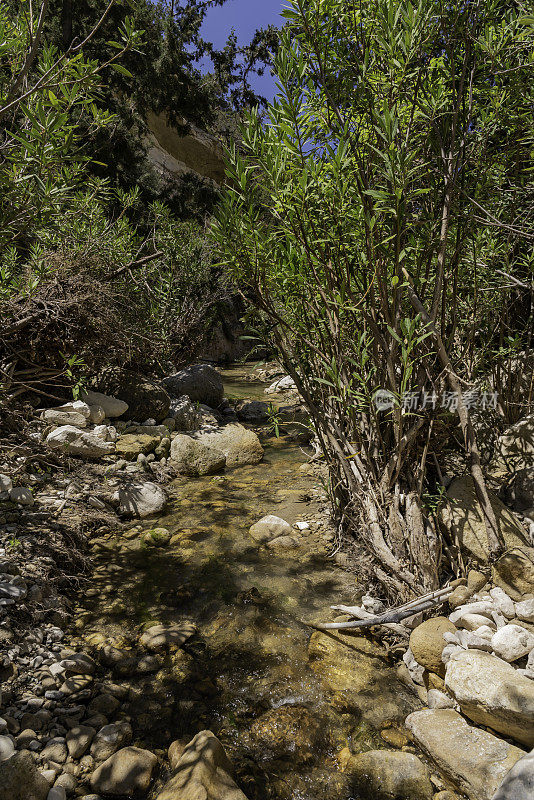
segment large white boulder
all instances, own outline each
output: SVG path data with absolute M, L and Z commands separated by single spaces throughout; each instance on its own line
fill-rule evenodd
M 82 397 L 89 406 L 99 406 L 104 410 L 105 418 L 111 419 L 122 416 L 128 409 L 128 404 L 120 399 L 98 392 L 90 390 L 87 390 L 82 393 Z
M 461 715 L 452 709 L 436 709 L 416 711 L 406 718 L 406 725 L 421 748 L 448 778 L 457 787 L 472 800 L 491 800 L 495 791 L 507 773 L 524 754 L 522 750 L 488 732 L 469 725 Z
M 106 442 L 101 438 L 88 431 L 84 431 L 76 427 L 70 425 L 66 425 L 57 428 L 46 436 L 46 445 L 52 449 L 62 450 L 68 454 L 90 459 L 97 458 L 113 453 L 115 449 L 115 445 L 110 442 Z
M 534 634 L 527 630 L 521 626 L 513 624 L 509 624 L 500 628 L 492 637 L 492 646 L 496 655 L 508 662 L 513 662 L 530 653 L 534 648 Z
M 138 482 L 129 484 L 120 488 L 118 492 L 118 499 L 120 503 L 120 511 L 125 515 L 142 518 L 158 513 L 163 510 L 167 502 L 167 496 L 163 489 L 156 484 L 151 482 Z
M 458 703 L 463 713 L 477 724 L 487 726 L 527 746 L 534 747 L 534 682 L 520 673 L 505 661 L 489 653 L 475 650 L 463 650 L 454 654 L 448 662 L 445 677 L 445 687 Z

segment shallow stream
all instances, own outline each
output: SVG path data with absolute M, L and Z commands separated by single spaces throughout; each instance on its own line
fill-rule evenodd
M 176 657 L 167 656 L 164 664 L 147 665 L 147 672 L 129 679 L 129 707 L 137 742 L 162 753 L 175 738 L 190 739 L 199 730 L 209 728 L 219 736 L 236 767 L 236 778 L 249 800 L 272 798 L 299 800 L 345 800 L 358 794 L 340 768 L 338 757 L 344 747 L 356 751 L 380 745 L 379 733 L 333 701 L 320 676 L 309 666 L 308 645 L 312 631 L 307 623 L 328 618 L 331 603 L 353 601 L 358 587 L 354 576 L 337 566 L 329 556 L 332 549 L 318 523 L 302 534 L 300 548 L 288 550 L 261 549 L 248 534 L 250 525 L 269 512 L 288 520 L 319 520 L 316 481 L 303 466 L 308 454 L 289 436 L 274 438 L 266 427 L 260 433 L 266 456 L 260 465 L 236 469 L 221 476 L 178 480 L 171 485 L 169 512 L 156 521 L 148 521 L 106 541 L 99 554 L 89 598 L 84 599 L 80 607 L 81 633 L 89 641 L 96 636 L 120 647 L 134 646 L 141 627 L 150 622 L 189 620 L 195 622 L 199 632 Z M 270 400 L 261 386 L 245 382 L 235 369 L 228 376 L 228 396 Z M 169 544 L 147 548 L 140 536 L 145 530 L 164 527 L 173 535 Z

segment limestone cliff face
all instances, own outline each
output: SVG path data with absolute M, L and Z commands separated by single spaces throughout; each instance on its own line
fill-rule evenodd
M 147 123 L 150 130 L 149 145 L 149 158 L 156 167 L 169 177 L 178 177 L 191 172 L 211 180 L 218 184 L 222 183 L 224 179 L 224 172 L 223 149 L 220 143 L 211 135 L 191 124 L 189 134 L 181 137 L 176 130 L 167 123 L 165 115 L 157 115 L 149 112 Z

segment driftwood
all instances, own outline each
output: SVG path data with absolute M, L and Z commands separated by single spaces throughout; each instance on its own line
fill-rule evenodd
M 443 603 L 453 591 L 455 587 L 449 586 L 414 599 L 402 605 L 378 615 L 373 615 L 357 606 L 353 607 L 341 605 L 331 606 L 332 610 L 338 611 L 359 618 L 344 622 L 320 623 L 312 626 L 318 629 L 325 630 L 361 629 L 376 626 L 382 626 L 406 636 L 407 629 L 399 623 L 406 619 Z

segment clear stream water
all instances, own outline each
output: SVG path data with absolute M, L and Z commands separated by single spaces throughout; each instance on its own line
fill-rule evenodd
M 104 640 L 126 649 L 136 643 L 140 627 L 150 622 L 192 620 L 200 632 L 178 654 L 157 665 L 146 662 L 147 671 L 122 681 L 130 687 L 128 703 L 137 742 L 162 753 L 175 738 L 190 739 L 199 730 L 209 728 L 219 736 L 236 768 L 236 780 L 250 800 L 345 800 L 358 794 L 340 767 L 337 755 L 348 746 L 353 752 L 374 747 L 380 742 L 379 734 L 352 714 L 338 711 L 320 677 L 309 665 L 308 644 L 312 630 L 307 623 L 328 618 L 331 603 L 353 601 L 357 589 L 354 576 L 338 567 L 329 556 L 331 547 L 317 530 L 303 535 L 301 548 L 276 552 L 258 547 L 247 532 L 251 524 L 271 512 L 292 523 L 316 512 L 318 504 L 313 491 L 317 481 L 300 468 L 308 456 L 290 435 L 275 439 L 266 428 L 259 432 L 266 451 L 261 464 L 237 469 L 220 476 L 177 480 L 171 485 L 169 512 L 157 520 L 142 523 L 143 530 L 164 527 L 173 535 L 170 543 L 162 547 L 144 547 L 138 529 L 111 536 L 103 542 L 92 581 L 93 589 L 78 612 L 86 641 Z M 263 385 L 247 383 L 241 370 L 225 373 L 227 396 L 266 399 Z

